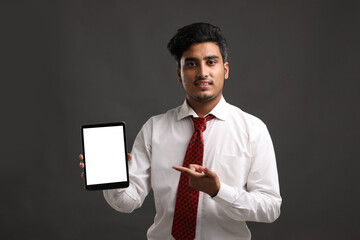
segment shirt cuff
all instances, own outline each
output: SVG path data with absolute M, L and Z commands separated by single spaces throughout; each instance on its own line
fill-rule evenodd
M 236 197 L 236 190 L 232 187 L 223 183 L 221 183 L 220 188 L 216 196 L 212 198 L 215 201 L 221 205 L 226 206 L 230 205 L 235 201 Z

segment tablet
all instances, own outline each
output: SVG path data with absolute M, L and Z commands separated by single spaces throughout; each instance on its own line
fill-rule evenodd
M 114 123 L 92 124 L 81 126 L 82 144 L 83 148 L 85 185 L 86 190 L 98 190 L 120 188 L 125 188 L 129 186 L 129 179 L 127 155 L 126 143 L 125 126 L 125 122 L 118 122 Z

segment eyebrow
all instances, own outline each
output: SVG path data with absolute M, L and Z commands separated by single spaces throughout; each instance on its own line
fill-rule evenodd
M 215 55 L 209 55 L 211 56 L 207 56 L 202 59 L 204 60 L 215 59 L 219 59 L 219 56 Z M 184 60 L 185 62 L 190 61 L 198 61 L 198 58 L 190 57 L 189 57 Z
M 203 59 L 205 60 L 214 59 L 219 59 L 219 56 L 215 55 L 210 55 L 212 56 L 207 56 Z

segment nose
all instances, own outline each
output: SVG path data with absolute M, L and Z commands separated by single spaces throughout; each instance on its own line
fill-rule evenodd
M 209 71 L 208 66 L 204 63 L 200 63 L 202 64 L 199 64 L 197 76 L 200 79 L 204 79 L 209 77 Z

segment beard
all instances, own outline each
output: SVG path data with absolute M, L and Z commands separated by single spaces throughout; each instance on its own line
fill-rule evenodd
M 206 103 L 211 101 L 215 99 L 220 95 L 222 94 L 222 91 L 219 92 L 219 93 L 211 95 L 195 96 L 191 96 L 189 95 L 187 96 L 199 103 Z

